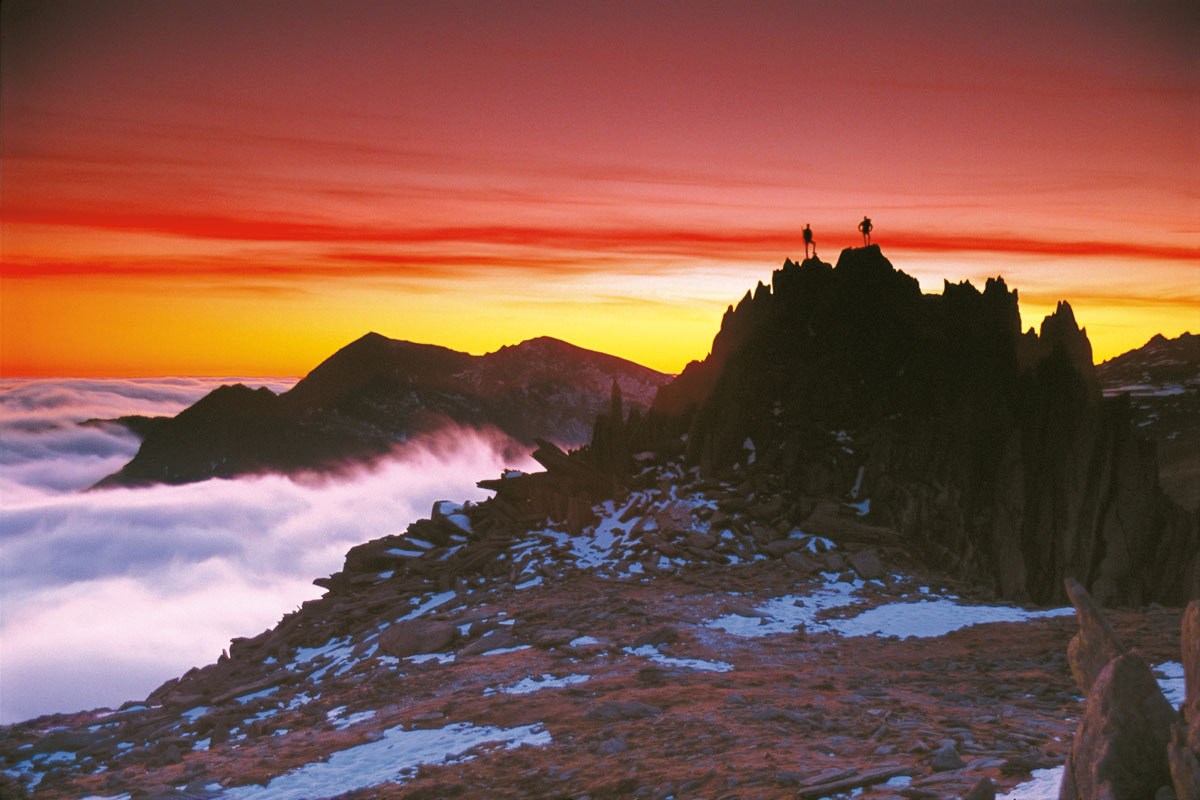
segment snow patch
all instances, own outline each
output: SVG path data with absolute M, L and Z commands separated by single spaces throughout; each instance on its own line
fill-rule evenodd
M 733 613 L 705 622 L 707 626 L 745 637 L 755 637 L 791 632 L 801 627 L 810 632 L 831 632 L 850 637 L 874 635 L 884 637 L 917 638 L 938 637 L 967 626 L 998 622 L 1022 622 L 1034 619 L 1072 615 L 1075 609 L 1067 608 L 1033 611 L 1016 607 L 963 605 L 948 598 L 926 599 L 915 602 L 896 602 L 875 607 L 850 618 L 817 620 L 817 616 L 825 610 L 851 606 L 859 602 L 858 591 L 866 584 L 862 581 L 840 582 L 828 579 L 823 587 L 803 596 L 788 595 L 768 600 L 754 608 L 755 616 L 749 617 Z
M 1183 665 L 1178 662 L 1166 662 L 1153 667 L 1156 679 L 1163 693 L 1174 708 L 1179 709 L 1186 698 L 1185 675 Z
M 653 645 L 644 645 L 637 648 L 623 647 L 625 653 L 646 658 L 654 662 L 669 666 L 703 671 L 723 673 L 733 670 L 733 665 L 722 661 L 708 661 L 700 659 L 671 657 L 663 654 Z
M 522 695 L 536 692 L 543 689 L 560 688 L 589 681 L 592 676 L 585 674 L 572 674 L 557 678 L 547 672 L 538 677 L 528 677 L 508 686 L 497 689 L 490 687 L 484 690 L 484 695 L 492 695 L 498 692 L 506 694 Z
M 1010 793 L 998 796 L 996 800 L 1058 800 L 1064 768 L 1060 766 L 1050 769 L 1038 769 L 1031 771 L 1032 780 L 1020 784 L 1014 787 Z
M 1071 615 L 1075 614 L 1074 608 L 1061 608 L 1042 611 L 1030 611 L 1022 608 L 998 606 L 975 606 L 961 605 L 945 598 L 912 603 L 898 602 L 881 605 L 849 619 L 827 621 L 823 627 L 848 637 L 875 635 L 883 637 L 895 636 L 902 639 L 939 637 L 956 630 L 974 625 L 998 622 L 1022 622 L 1035 619 Z
M 404 730 L 398 726 L 385 730 L 381 739 L 335 752 L 325 761 L 313 762 L 274 778 L 266 786 L 254 785 L 234 787 L 217 796 L 223 800 L 323 800 L 389 782 L 403 782 L 422 764 L 451 763 L 470 759 L 466 751 L 492 742 L 510 750 L 523 746 L 544 746 L 551 743 L 551 736 L 540 724 L 512 728 L 476 727 L 468 723 L 456 723 L 439 729 Z

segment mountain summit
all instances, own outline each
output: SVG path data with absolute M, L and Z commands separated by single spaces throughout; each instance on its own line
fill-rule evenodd
M 1039 328 L 1022 333 L 1017 294 L 1001 278 L 989 279 L 982 292 L 969 283 L 945 284 L 942 294 L 923 294 L 914 278 L 894 268 L 877 246 L 843 250 L 836 268 L 813 257 L 799 264 L 790 261 L 726 312 L 708 358 L 691 364 L 657 395 L 640 446 L 686 432 L 686 458 L 705 474 L 768 474 L 803 495 L 870 499 L 871 519 L 897 530 L 933 563 L 1013 599 L 1063 600 L 1063 577 L 1075 577 L 1105 603 L 1181 602 L 1200 590 L 1200 541 L 1195 517 L 1167 499 L 1159 485 L 1154 445 L 1138 436 L 1127 401 L 1103 398 L 1086 331 L 1079 328 L 1070 305 L 1063 301 Z
M 634 407 L 646 407 L 669 376 L 625 360 L 546 337 L 536 338 L 479 357 L 434 345 L 389 339 L 373 331 L 340 349 L 287 392 L 277 395 L 265 388 L 253 390 L 241 384 L 220 387 L 171 419 L 150 428 L 137 454 L 124 468 L 101 481 L 98 486 L 182 483 L 266 472 L 293 473 L 367 462 L 387 454 L 398 442 L 452 425 L 497 429 L 522 446 L 544 437 L 569 447 L 587 441 L 595 415 L 607 406 L 614 381 Z

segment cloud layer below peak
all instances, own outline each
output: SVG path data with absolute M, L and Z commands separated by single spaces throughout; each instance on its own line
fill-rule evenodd
M 183 379 L 152 381 L 62 381 L 8 382 L 0 387 L 0 498 L 5 512 L 0 517 L 0 640 L 0 724 L 47 713 L 113 705 L 143 697 L 160 683 L 195 666 L 213 662 L 233 636 L 251 636 L 272 625 L 300 603 L 322 593 L 310 581 L 340 569 L 346 549 L 378 536 L 403 532 L 409 522 L 425 515 L 437 499 L 483 499 L 475 481 L 524 464 L 505 463 L 501 454 L 508 442 L 486 432 L 459 430 L 404 444 L 378 466 L 337 480 L 295 481 L 277 476 L 133 489 L 81 492 L 135 453 L 138 440 L 118 426 L 78 426 L 78 420 L 132 413 L 174 413 L 215 386 L 217 381 Z

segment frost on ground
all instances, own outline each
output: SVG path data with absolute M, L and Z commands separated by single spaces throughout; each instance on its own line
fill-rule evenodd
M 421 765 L 448 763 L 465 760 L 467 751 L 485 744 L 502 744 L 506 750 L 526 745 L 543 746 L 551 743 L 550 733 L 535 724 L 507 729 L 473 726 L 468 723 L 458 723 L 438 729 L 404 730 L 399 726 L 382 731 L 384 738 L 333 753 L 327 761 L 311 763 L 272 779 L 266 786 L 251 785 L 232 788 L 217 796 L 223 800 L 320 800 L 389 782 L 402 782 Z

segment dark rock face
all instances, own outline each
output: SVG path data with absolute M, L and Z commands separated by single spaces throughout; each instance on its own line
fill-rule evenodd
M 450 425 L 497 429 L 519 445 L 528 445 L 541 436 L 569 446 L 587 441 L 596 415 L 608 407 L 613 384 L 619 387 L 630 407 L 644 409 L 668 376 L 624 360 L 547 338 L 535 339 L 479 357 L 435 346 L 394 340 L 372 333 L 341 349 L 288 391 L 278 396 L 264 388 L 255 391 L 241 385 L 221 387 L 175 417 L 160 421 L 148 430 L 140 451 L 122 470 L 100 482 L 99 486 L 177 483 L 266 472 L 322 471 L 378 459 L 408 437 L 433 432 Z
M 1090 800 L 1095 797 L 1115 800 L 1134 800 L 1154 797 L 1159 788 L 1171 783 L 1167 760 L 1169 732 L 1175 713 L 1159 688 L 1149 667 L 1136 653 L 1126 653 L 1113 660 L 1099 675 L 1088 696 L 1087 704 L 1065 766 L 1059 800 Z
M 709 358 L 691 365 L 656 397 L 650 416 L 660 430 L 687 430 L 687 458 L 707 473 L 741 462 L 744 469 L 784 475 L 794 488 L 812 495 L 843 495 L 860 482 L 859 497 L 870 497 L 872 517 L 903 532 L 928 560 L 1014 600 L 1061 601 L 1063 577 L 1074 576 L 1103 603 L 1183 602 L 1200 591 L 1200 531 L 1196 517 L 1171 502 L 1159 488 L 1154 448 L 1135 434 L 1127 402 L 1103 398 L 1092 363 L 1090 343 L 1065 302 L 1043 322 L 1040 333 L 1022 332 L 1016 294 L 1000 279 L 989 279 L 982 293 L 969 283 L 946 284 L 941 295 L 923 295 L 915 279 L 893 268 L 876 246 L 843 251 L 835 268 L 813 257 L 800 264 L 789 262 L 727 312 Z

